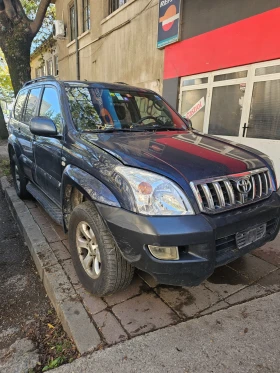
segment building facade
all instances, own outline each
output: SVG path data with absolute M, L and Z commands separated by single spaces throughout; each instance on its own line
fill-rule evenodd
M 166 17 L 159 18 L 159 6 L 171 7 L 178 0 L 56 0 L 57 19 L 63 21 L 66 27 L 66 39 L 58 41 L 59 78 L 64 79 L 76 79 L 79 70 L 80 79 L 115 82 L 123 82 L 151 89 L 163 94 L 166 99 L 184 115 L 191 118 L 194 128 L 204 132 L 257 148 L 271 156 L 280 170 L 280 104 L 280 5 L 279 0 L 181 0 L 179 41 L 160 49 L 157 48 L 158 28 Z M 177 14 L 173 14 L 171 23 L 164 27 L 170 31 Z M 77 39 L 76 34 L 75 3 L 77 3 Z

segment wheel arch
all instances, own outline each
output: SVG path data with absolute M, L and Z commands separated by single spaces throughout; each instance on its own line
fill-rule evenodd
M 70 215 L 74 208 L 79 204 L 85 201 L 98 202 L 116 207 L 121 207 L 115 195 L 108 189 L 109 188 L 96 178 L 85 171 L 75 166 L 69 165 L 64 169 L 61 188 L 61 198 L 64 226 L 66 231 L 68 230 Z

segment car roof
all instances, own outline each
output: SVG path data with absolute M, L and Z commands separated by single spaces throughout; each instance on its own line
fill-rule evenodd
M 36 78 L 25 83 L 23 87 L 22 88 L 32 87 L 33 86 L 38 84 L 47 83 L 56 83 L 60 85 L 64 85 L 65 87 L 70 86 L 74 87 L 73 86 L 97 88 L 101 88 L 119 90 L 130 90 L 142 92 L 152 92 L 151 90 L 132 86 L 122 82 L 111 83 L 105 82 L 100 82 L 76 80 L 57 80 L 55 77 L 51 76 L 44 76 L 42 77 Z

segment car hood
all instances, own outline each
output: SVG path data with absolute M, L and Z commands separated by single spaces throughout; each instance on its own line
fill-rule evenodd
M 187 181 L 197 180 L 212 177 L 222 176 L 241 172 L 266 166 L 267 161 L 264 155 L 256 150 L 249 148 L 193 131 L 175 131 L 159 132 L 132 132 L 92 133 L 82 134 L 81 137 L 88 143 L 98 146 L 118 159 L 124 164 L 135 167 L 147 169 L 170 177 L 176 180 L 175 173 L 179 174 Z

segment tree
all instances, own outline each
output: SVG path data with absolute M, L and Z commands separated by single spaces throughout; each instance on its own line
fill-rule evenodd
M 51 0 L 0 0 L 0 47 L 4 54 L 9 69 L 11 80 L 15 96 L 25 82 L 31 79 L 30 57 L 31 45 L 35 37 L 37 36 L 40 29 L 46 16 Z M 44 30 L 48 31 L 48 27 L 47 24 Z
M 8 136 L 8 132 L 7 130 L 1 105 L 1 101 L 8 103 L 12 101 L 14 95 L 10 77 L 7 65 L 2 51 L 0 49 L 0 83 L 1 81 L 0 90 L 0 139 L 6 139 Z

